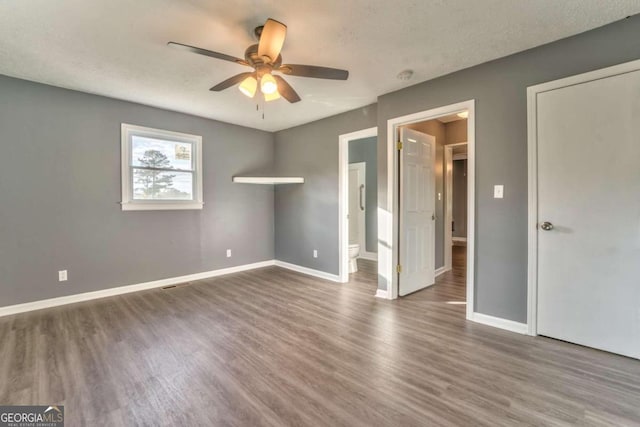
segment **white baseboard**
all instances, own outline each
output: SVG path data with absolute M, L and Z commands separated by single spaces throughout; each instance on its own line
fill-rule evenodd
M 361 252 L 358 258 L 361 258 L 367 260 L 373 261 L 377 261 L 378 259 L 377 253 L 371 252 Z
M 488 315 L 482 314 L 474 311 L 470 320 L 479 323 L 521 334 L 528 334 L 528 328 L 527 324 L 513 321 Z
M 232 267 L 170 278 L 153 281 L 137 284 L 123 286 L 90 292 L 60 297 L 14 305 L 2 307 L 0 307 L 0 317 L 26 312 L 97 299 L 151 289 L 184 283 L 239 272 L 275 265 L 275 259 L 266 261 Z
M 342 283 L 340 276 L 325 272 L 293 264 L 282 261 L 276 260 L 275 263 L 276 266 L 298 272 L 304 274 L 320 278 L 331 281 L 336 282 Z
M 435 277 L 439 277 L 438 276 L 447 272 L 451 270 L 451 268 L 447 268 L 446 265 L 435 270 Z
M 375 296 L 376 297 L 378 298 L 389 299 L 389 294 L 387 290 L 385 290 L 377 289 Z

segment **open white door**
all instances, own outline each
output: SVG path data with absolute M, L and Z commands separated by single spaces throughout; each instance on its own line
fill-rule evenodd
M 414 130 L 401 128 L 399 137 L 403 144 L 400 153 L 400 223 L 399 263 L 401 267 L 399 279 L 399 295 L 403 296 L 431 285 L 435 283 L 435 156 L 436 141 L 434 137 Z
M 535 90 L 534 109 L 537 119 L 537 184 L 538 188 L 537 231 L 537 333 L 544 335 L 640 359 L 640 71 L 625 70 L 610 76 L 596 75 L 581 82 L 572 80 L 563 86 Z

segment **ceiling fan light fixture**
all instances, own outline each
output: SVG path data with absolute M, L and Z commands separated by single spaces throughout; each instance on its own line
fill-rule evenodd
M 243 80 L 239 87 L 239 90 L 245 95 L 251 98 L 253 98 L 255 95 L 257 88 L 257 81 L 255 77 L 251 76 L 250 76 Z
M 262 93 L 266 95 L 270 95 L 277 91 L 277 85 L 276 81 L 272 75 L 268 73 L 265 73 L 261 78 L 261 89 Z
M 215 92 L 221 92 L 233 86 L 239 85 L 239 90 L 248 97 L 255 98 L 259 86 L 266 101 L 276 100 L 281 97 L 290 103 L 296 103 L 302 100 L 293 88 L 279 73 L 289 76 L 336 80 L 347 80 L 349 76 L 349 71 L 319 66 L 296 64 L 283 64 L 281 52 L 286 37 L 287 29 L 286 25 L 273 19 L 269 18 L 264 25 L 255 28 L 255 34 L 259 42 L 250 46 L 245 50 L 244 59 L 222 53 L 171 41 L 167 44 L 178 49 L 252 68 L 252 70 L 239 73 L 213 86 L 209 90 Z M 276 72 L 275 76 L 271 72 Z
M 275 100 L 282 98 L 277 90 L 270 94 L 264 94 L 265 101 L 267 102 Z

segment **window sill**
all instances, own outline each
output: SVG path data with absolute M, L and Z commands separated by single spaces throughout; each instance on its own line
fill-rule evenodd
M 122 209 L 124 211 L 151 211 L 174 210 L 202 210 L 204 204 L 201 202 L 175 203 L 167 202 L 169 203 L 140 203 L 130 202 L 128 203 L 121 203 Z

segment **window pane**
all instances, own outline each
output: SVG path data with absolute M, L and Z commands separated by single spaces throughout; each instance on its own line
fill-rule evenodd
M 172 172 L 133 168 L 132 172 L 133 178 L 133 196 L 134 200 L 193 200 L 193 174 L 189 172 Z
M 136 166 L 169 169 L 192 170 L 193 147 L 191 143 L 171 141 L 133 135 L 131 151 L 132 152 L 131 165 Z

